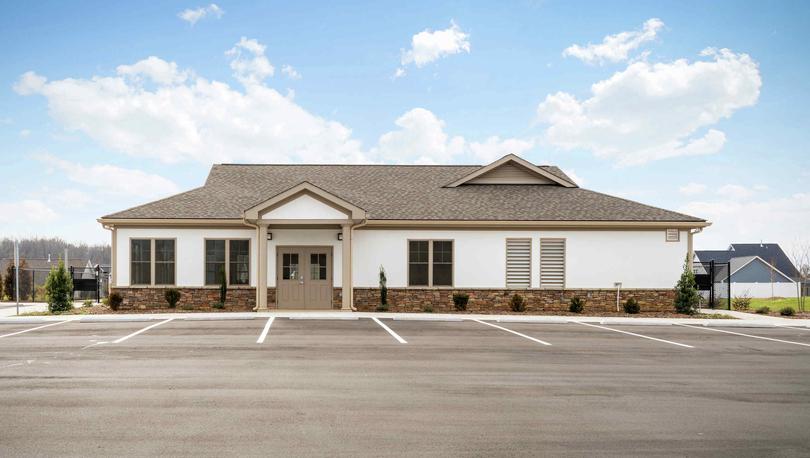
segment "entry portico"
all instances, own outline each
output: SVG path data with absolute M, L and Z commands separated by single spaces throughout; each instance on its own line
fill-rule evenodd
M 277 307 L 318 306 L 325 302 L 324 297 L 328 290 L 329 303 L 325 308 L 331 308 L 332 288 L 339 279 L 342 293 L 341 308 L 349 311 L 352 307 L 352 229 L 366 220 L 367 216 L 365 210 L 308 182 L 303 182 L 245 210 L 243 217 L 245 222 L 256 227 L 258 244 L 258 279 L 256 291 L 256 310 L 268 310 L 268 278 L 274 279 Z M 274 230 L 280 237 L 273 239 Z M 336 274 L 340 265 L 340 277 Z M 267 245 L 270 240 L 273 247 Z

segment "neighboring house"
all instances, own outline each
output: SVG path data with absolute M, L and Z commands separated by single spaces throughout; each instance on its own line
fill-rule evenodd
M 509 297 L 516 292 L 526 297 L 530 309 L 566 309 L 571 296 L 587 298 L 590 308 L 616 309 L 616 282 L 622 282 L 622 299 L 633 296 L 648 307 L 671 308 L 674 286 L 691 251 L 693 230 L 710 225 L 705 220 L 580 188 L 563 172 L 553 166 L 537 166 L 511 154 L 486 166 L 428 165 L 214 165 L 203 187 L 99 218 L 99 222 L 112 231 L 113 289 L 124 296 L 124 307 L 162 306 L 164 288 L 175 287 L 182 291 L 181 306 L 206 308 L 216 301 L 222 273 L 229 287 L 227 304 L 233 309 L 269 308 L 371 310 L 379 303 L 378 272 L 385 267 L 392 310 L 421 310 L 426 304 L 440 310 L 451 305 L 452 292 L 469 292 L 471 310 L 508 310 Z
M 799 272 L 778 244 L 768 243 L 754 243 L 750 244 L 731 244 L 727 250 L 695 250 L 695 261 L 705 265 L 711 261 L 718 263 L 729 263 L 732 297 L 745 296 L 758 298 L 777 297 L 794 297 L 798 294 L 797 283 L 799 276 Z M 701 264 L 695 264 L 695 273 L 703 273 Z M 730 278 L 726 277 L 717 281 L 728 282 Z

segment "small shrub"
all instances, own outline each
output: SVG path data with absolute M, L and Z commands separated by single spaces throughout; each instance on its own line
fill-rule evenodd
M 524 312 L 526 308 L 525 299 L 519 294 L 514 294 L 511 298 L 509 303 L 510 309 L 514 312 Z
M 101 299 L 101 303 L 106 306 L 109 306 L 109 297 L 105 297 Z
M 217 309 L 223 309 L 224 307 L 224 303 L 222 302 L 215 302 L 212 304 L 212 308 Z
M 744 311 L 749 310 L 751 302 L 751 298 L 746 295 L 738 296 L 732 299 L 732 306 L 734 310 L 740 311 Z
M 676 297 L 674 305 L 677 313 L 692 315 L 698 312 L 700 303 L 700 296 L 698 292 L 694 273 L 688 267 L 688 263 L 684 262 L 682 274 L 675 286 L 676 293 Z
M 573 313 L 582 313 L 584 308 L 585 300 L 578 297 L 574 297 L 570 299 L 569 311 Z
M 164 296 L 169 308 L 175 308 L 180 299 L 181 295 L 180 291 L 174 288 L 170 288 L 165 291 Z
M 769 314 L 770 312 L 770 308 L 767 306 L 761 306 L 755 310 L 755 313 L 760 314 Z
M 375 310 L 378 312 L 387 312 L 388 310 L 388 304 L 379 304 L 376 308 Z
M 109 295 L 108 300 L 108 304 L 112 311 L 117 311 L 122 304 L 123 298 L 120 293 L 114 292 Z
M 795 312 L 793 308 L 789 307 L 785 307 L 781 309 L 780 309 L 779 313 L 783 316 L 794 316 Z
M 624 304 L 624 309 L 625 313 L 632 314 L 638 314 L 640 311 L 640 306 L 637 301 L 634 297 L 630 297 Z
M 454 303 L 454 307 L 456 311 L 467 311 L 467 306 L 469 299 L 469 295 L 465 293 L 454 293 L 452 297 L 453 303 Z
M 384 267 L 381 264 L 379 271 L 379 278 L 380 300 L 380 304 L 377 308 L 378 311 L 387 311 L 388 307 L 387 295 L 388 291 L 387 286 L 387 279 Z
M 83 306 L 85 307 L 89 307 L 93 305 L 93 304 L 92 300 L 88 299 L 83 301 Z
M 433 307 L 430 305 L 425 305 L 422 310 L 425 313 L 433 313 L 434 311 Z
M 227 283 L 226 279 L 225 270 L 223 266 L 220 270 L 220 301 L 223 305 L 226 301 L 227 289 Z

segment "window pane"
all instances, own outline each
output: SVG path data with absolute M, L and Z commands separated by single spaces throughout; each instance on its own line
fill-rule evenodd
M 429 241 L 420 241 L 409 241 L 409 267 L 408 265 L 409 273 L 408 282 L 409 286 L 428 286 L 428 264 L 429 256 L 428 252 L 429 246 Z
M 146 285 L 151 284 L 151 240 L 147 239 L 133 239 L 131 242 L 131 263 L 130 272 L 131 276 L 130 283 L 134 285 Z
M 225 240 L 205 240 L 206 250 L 205 285 L 218 285 L 221 281 L 220 276 L 224 274 L 225 262 Z
M 428 263 L 428 241 L 409 241 L 409 262 L 421 262 Z
M 325 253 L 312 253 L 310 256 L 310 280 L 326 280 L 327 271 L 327 267 L 326 262 L 327 257 Z
M 432 241 L 433 255 L 433 271 L 432 286 L 452 286 L 452 261 L 453 257 L 452 248 L 452 241 Z
M 155 285 L 171 285 L 175 283 L 174 273 L 175 269 L 175 240 L 155 240 Z
M 249 285 L 249 240 L 231 240 L 229 244 L 230 254 L 229 252 L 230 274 L 230 283 L 233 285 Z
M 287 280 L 294 280 L 298 279 L 298 267 L 299 259 L 298 254 L 294 253 L 284 253 L 282 261 L 282 279 Z
M 428 264 L 426 263 L 421 264 L 413 263 L 409 265 L 409 286 L 428 286 Z

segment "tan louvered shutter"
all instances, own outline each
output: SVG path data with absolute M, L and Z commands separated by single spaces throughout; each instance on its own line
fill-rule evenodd
M 565 239 L 550 239 L 540 238 L 540 288 L 561 289 L 565 288 Z
M 531 238 L 510 239 L 506 239 L 506 288 L 529 288 L 531 285 Z

